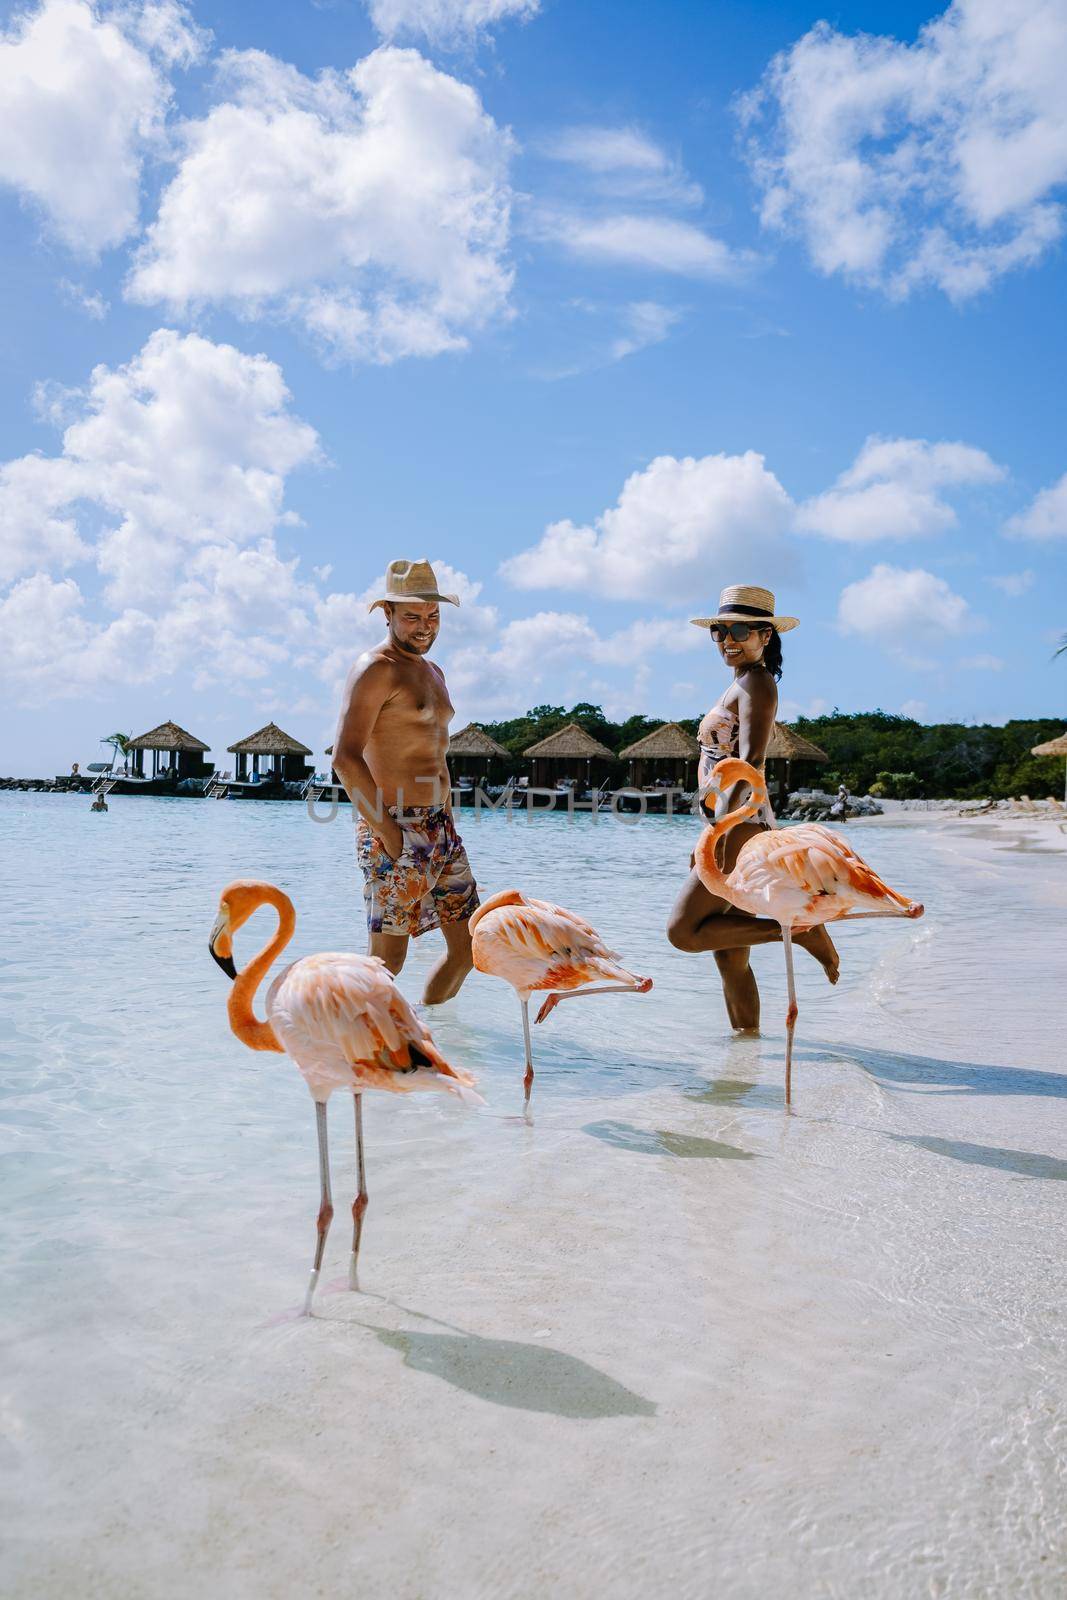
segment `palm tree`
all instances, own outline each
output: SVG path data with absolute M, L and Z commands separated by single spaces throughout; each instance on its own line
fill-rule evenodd
M 128 761 L 128 748 L 131 735 L 120 732 L 116 732 L 102 738 L 100 742 L 113 749 L 113 763 L 121 758 L 124 766 Z

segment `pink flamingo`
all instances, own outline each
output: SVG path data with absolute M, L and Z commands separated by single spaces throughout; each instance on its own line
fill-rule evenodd
M 785 1099 L 790 1104 L 793 1033 L 798 1012 L 792 957 L 792 933 L 827 923 L 869 917 L 922 917 L 925 908 L 886 885 L 840 834 L 814 822 L 755 835 L 742 844 L 732 871 L 725 875 L 716 863 L 716 845 L 733 828 L 752 817 L 767 800 L 767 789 L 760 773 L 743 760 L 730 757 L 717 762 L 712 774 L 720 792 L 739 781 L 746 781 L 752 790 L 747 804 L 727 814 L 705 830 L 695 849 L 695 866 L 702 883 L 713 894 L 755 916 L 767 916 L 780 924 L 785 952 L 788 988 Z
M 488 899 L 470 918 L 474 966 L 480 971 L 502 977 L 514 987 L 521 1003 L 525 1052 L 524 1103 L 528 1107 L 534 1078 L 529 1017 L 529 999 L 532 991 L 557 990 L 565 992 L 549 994 L 535 1018 L 538 1024 L 564 999 L 611 991 L 645 993 L 653 987 L 651 978 L 639 978 L 620 965 L 618 954 L 607 948 L 594 928 L 572 911 L 544 901 L 528 898 L 516 890 L 505 890 Z M 595 984 L 597 977 L 612 981 Z
M 369 1089 L 401 1094 L 421 1090 L 447 1091 L 469 1104 L 483 1104 L 468 1073 L 452 1068 L 438 1051 L 429 1032 L 412 1011 L 380 958 L 342 952 L 317 953 L 290 964 L 273 980 L 266 997 L 267 1021 L 257 1020 L 253 1008 L 256 990 L 272 963 L 289 942 L 295 927 L 295 912 L 288 895 L 267 882 L 237 880 L 221 893 L 218 916 L 208 940 L 211 955 L 233 981 L 227 1009 L 232 1032 L 253 1050 L 289 1053 L 307 1083 L 316 1108 L 321 1190 L 315 1257 L 302 1311 L 309 1316 L 333 1214 L 327 1138 L 327 1100 L 334 1090 L 354 1095 L 359 1192 L 352 1206 L 353 1238 L 349 1269 L 349 1287 L 358 1289 L 358 1261 L 364 1214 L 368 1204 L 363 1143 L 362 1094 Z M 264 903 L 276 908 L 279 920 L 273 938 L 239 973 L 232 957 L 232 936 Z

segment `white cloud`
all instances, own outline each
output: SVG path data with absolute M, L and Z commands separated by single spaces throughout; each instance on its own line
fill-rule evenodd
M 165 69 L 189 65 L 201 56 L 208 36 L 195 27 L 184 6 L 167 0 L 162 3 L 121 7 L 102 14 L 84 0 L 43 0 L 37 9 L 17 15 L 11 31 L 0 39 L 0 179 L 39 207 L 55 234 L 71 249 L 93 256 L 125 239 L 137 226 L 142 166 L 147 151 L 159 143 L 172 92 Z
M 682 315 L 681 311 L 653 301 L 632 302 L 623 311 L 623 330 L 611 344 L 609 354 L 611 361 L 619 360 L 665 340 Z
M 84 286 L 65 279 L 60 279 L 58 286 L 63 297 L 70 304 L 82 310 L 93 320 L 100 321 L 105 319 L 110 308 L 109 304 L 100 292 L 87 290 Z
M 326 72 L 314 81 L 262 52 L 229 53 L 222 63 L 231 98 L 181 130 L 182 157 L 139 254 L 126 291 L 133 300 L 185 310 L 210 303 L 232 306 L 242 317 L 265 315 L 297 321 L 339 356 L 380 362 L 464 349 L 471 333 L 505 311 L 513 274 L 506 260 L 510 199 L 506 173 L 513 141 L 484 111 L 475 90 L 433 67 L 415 51 L 382 47 L 346 74 Z
M 845 587 L 839 598 L 838 621 L 842 631 L 880 642 L 908 664 L 923 670 L 935 664 L 914 653 L 917 647 L 936 645 L 948 637 L 962 636 L 981 626 L 965 599 L 952 591 L 946 581 L 921 568 L 907 570 L 879 563 L 868 576 Z
M 269 536 L 290 519 L 283 506 L 287 474 L 319 456 L 316 432 L 291 413 L 282 374 L 274 362 L 192 335 L 157 330 L 131 362 L 116 368 L 96 367 L 84 392 L 66 390 L 46 408 L 69 419 L 59 456 L 28 455 L 0 466 L 0 579 L 31 573 L 4 600 L 4 662 L 19 694 L 76 694 L 95 682 L 124 677 L 137 682 L 199 660 L 228 676 L 255 676 L 279 656 L 270 632 L 289 639 L 312 632 L 302 618 L 318 597 L 277 554 Z M 74 565 L 92 563 L 108 583 L 103 596 L 90 603 L 77 582 L 52 576 Z
M 764 225 L 801 235 L 816 267 L 903 297 L 920 285 L 933 284 L 959 302 L 983 290 L 1004 273 L 1039 260 L 1063 231 L 1062 207 L 1053 197 L 1067 177 L 1067 14 L 1061 0 L 958 0 L 921 30 L 915 44 L 863 34 L 845 35 L 823 21 L 772 61 L 758 90 L 742 102 L 754 173 L 763 190 Z
M 1040 491 L 1026 509 L 1009 520 L 1004 529 L 1010 536 L 1043 540 L 1067 537 L 1067 472 L 1055 484 Z
M 40 509 L 91 503 L 96 509 L 89 521 L 104 519 L 104 531 L 94 544 L 97 564 L 110 579 L 113 604 L 141 603 L 166 592 L 183 546 L 230 540 L 242 544 L 271 533 L 282 517 L 286 475 L 318 455 L 316 432 L 288 411 L 289 396 L 278 366 L 263 356 L 247 356 L 232 346 L 162 329 L 152 334 L 139 354 L 125 366 L 94 368 L 78 419 L 65 429 L 61 458 L 26 458 L 10 467 L 24 473 L 31 461 L 42 478 Z
M 902 703 L 899 709 L 900 714 L 913 720 L 922 721 L 927 711 L 927 702 L 917 699 L 908 699 Z
M 538 148 L 551 159 L 580 168 L 594 179 L 599 192 L 636 199 L 668 202 L 680 205 L 700 205 L 704 197 L 701 186 L 688 177 L 679 161 L 640 130 L 626 126 L 579 125 L 565 128 L 540 141 Z
M 736 577 L 739 559 L 748 574 L 791 574 L 796 560 L 783 536 L 791 515 L 790 498 L 758 454 L 750 451 L 740 456 L 713 455 L 701 458 L 661 456 L 628 478 L 617 501 L 588 526 L 565 520 L 549 525 L 538 544 L 503 562 L 500 573 L 517 588 L 573 589 L 619 599 L 658 599 L 695 605 L 708 603 L 724 581 Z
M 1011 598 L 1019 598 L 1031 588 L 1035 580 L 1035 574 L 1030 568 L 1018 573 L 990 576 L 987 580 L 1007 596 Z
M 1003 658 L 990 653 L 980 653 L 960 659 L 959 667 L 970 670 L 978 670 L 999 671 L 1003 670 L 1006 664 Z
M 833 539 L 861 544 L 885 538 L 907 538 L 937 534 L 957 524 L 957 514 L 940 491 L 999 482 L 1005 472 L 982 450 L 960 443 L 932 443 L 916 439 L 885 439 L 874 436 L 868 438 L 852 466 L 838 478 L 834 488 L 803 503 L 798 509 L 797 527 Z
M 556 243 L 574 255 L 584 259 L 655 270 L 700 279 L 735 280 L 749 268 L 753 258 L 746 252 L 736 251 L 691 223 L 671 217 L 632 213 L 602 216 L 545 208 L 536 213 L 531 227 L 540 239 Z
M 471 42 L 497 24 L 512 19 L 525 21 L 537 14 L 541 0 L 368 0 L 371 19 L 379 34 L 388 39 L 423 35 L 436 44 L 455 45 Z
M 602 637 L 584 613 L 543 611 L 505 623 L 494 636 L 451 652 L 447 662 L 449 682 L 453 695 L 477 704 L 480 714 L 514 714 L 534 703 L 549 684 L 551 693 L 570 700 L 599 698 L 616 687 L 589 676 L 599 667 L 632 669 L 640 682 L 647 674 L 648 663 L 664 653 L 684 654 L 700 648 L 701 637 L 683 621 L 654 618 L 637 620 L 625 628 Z M 627 704 L 631 712 L 636 703 L 632 695 Z

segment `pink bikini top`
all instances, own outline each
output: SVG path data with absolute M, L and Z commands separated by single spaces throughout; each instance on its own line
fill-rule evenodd
M 702 753 L 716 761 L 737 754 L 739 727 L 739 717 L 719 702 L 708 711 L 701 723 L 698 733 L 698 739 Z
M 698 774 L 701 803 L 705 810 L 717 809 L 718 798 L 712 806 L 708 807 L 711 771 L 718 761 L 738 754 L 739 732 L 739 716 L 719 702 L 706 713 L 698 732 L 700 755 Z M 768 826 L 776 826 L 769 800 L 759 808 L 756 820 Z

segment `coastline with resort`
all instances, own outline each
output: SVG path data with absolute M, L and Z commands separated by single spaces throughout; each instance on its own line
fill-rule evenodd
M 1059 719 L 1018 720 L 999 726 L 923 725 L 905 717 L 873 712 L 798 719 L 798 725 L 774 722 L 764 766 L 777 817 L 784 822 L 945 813 L 1065 820 L 1067 736 Z M 620 725 L 609 723 L 600 708 L 584 702 L 569 709 L 539 706 L 507 723 L 470 722 L 450 735 L 447 752 L 452 806 L 632 816 L 694 814 L 697 799 L 698 718 L 663 721 L 637 714 Z M 226 748 L 230 764 L 221 768 L 207 760 L 212 747 L 170 718 L 139 736 L 115 734 L 100 742 L 110 749 L 109 759 L 73 763 L 71 772 L 50 777 L 0 777 L 0 791 L 203 799 L 248 799 L 336 806 L 351 802 L 330 761 L 332 745 L 323 749 L 324 765 L 317 766 L 312 748 L 272 721 Z M 894 772 L 903 740 L 914 771 Z M 924 759 L 923 740 L 932 748 Z

